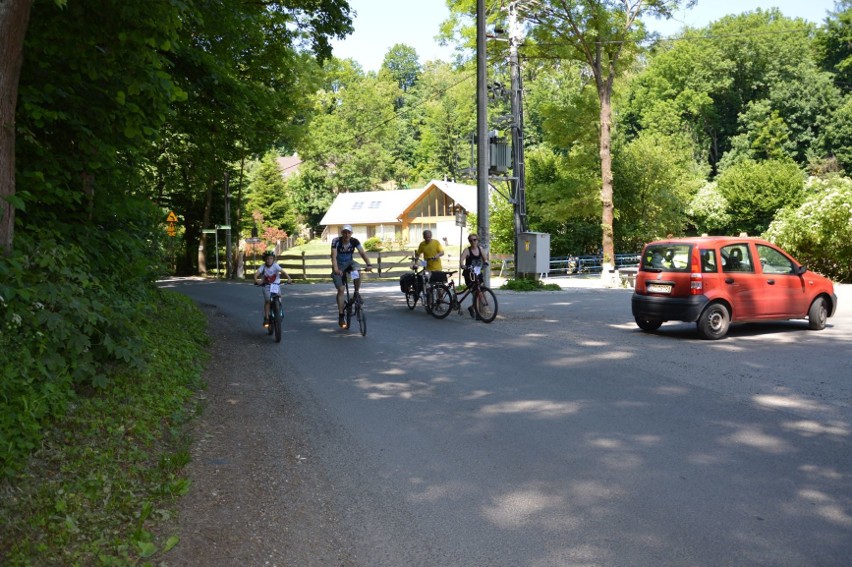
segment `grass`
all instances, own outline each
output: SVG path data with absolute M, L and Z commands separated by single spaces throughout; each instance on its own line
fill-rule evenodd
M 176 293 L 164 291 L 144 330 L 145 350 L 151 354 L 145 371 L 131 372 L 120 368 L 106 369 L 110 376 L 110 386 L 104 390 L 81 391 L 65 417 L 54 424 L 24 473 L 0 483 L 0 564 L 11 567 L 36 565 L 95 566 L 153 565 L 179 541 L 177 535 L 155 536 L 153 527 L 172 518 L 177 499 L 187 491 L 190 482 L 180 472 L 189 460 L 189 440 L 183 430 L 194 414 L 205 352 L 206 320 L 190 300 Z

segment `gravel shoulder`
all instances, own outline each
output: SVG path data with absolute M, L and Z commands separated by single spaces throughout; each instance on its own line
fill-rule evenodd
M 307 461 L 309 433 L 306 429 L 303 404 L 294 400 L 281 376 L 263 372 L 260 345 L 256 337 L 232 333 L 232 322 L 214 307 L 202 306 L 208 316 L 212 358 L 206 373 L 207 389 L 201 393 L 203 411 L 194 426 L 191 459 L 186 472 L 192 483 L 188 494 L 180 500 L 177 521 L 170 529 L 180 535 L 180 543 L 166 555 L 167 566 L 261 566 L 278 567 L 299 565 L 354 566 L 355 562 L 347 553 L 338 517 L 331 503 L 332 488 L 319 463 Z

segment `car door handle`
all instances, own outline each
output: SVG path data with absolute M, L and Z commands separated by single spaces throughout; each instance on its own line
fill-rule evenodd
M 723 281 L 728 284 L 732 284 L 734 283 L 734 279 L 729 277 L 728 277 Z
M 770 279 L 766 282 L 770 285 L 774 285 L 776 283 L 774 279 Z

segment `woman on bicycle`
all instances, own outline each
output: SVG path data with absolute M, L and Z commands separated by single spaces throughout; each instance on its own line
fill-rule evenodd
M 271 298 L 269 284 L 280 284 L 280 275 L 282 274 L 287 278 L 288 283 L 292 284 L 292 280 L 283 268 L 276 262 L 276 258 L 273 251 L 264 251 L 263 258 L 264 263 L 258 268 L 254 279 L 256 285 L 263 285 L 264 307 L 264 316 L 263 327 L 269 327 L 269 314 Z
M 482 284 L 483 278 L 481 271 L 488 262 L 488 258 L 487 251 L 480 247 L 478 243 L 479 242 L 478 235 L 474 234 L 469 234 L 468 239 L 470 246 L 464 249 L 460 257 L 460 266 L 467 288 L 471 287 L 475 277 Z M 471 317 L 475 317 L 474 307 L 471 305 L 468 309 Z M 479 269 L 478 274 L 474 269 L 478 267 Z
M 341 229 L 340 236 L 334 238 L 331 245 L 332 279 L 337 291 L 336 297 L 339 315 L 339 326 L 346 328 L 344 313 L 344 284 L 345 270 L 351 266 L 355 296 L 359 294 L 360 286 L 360 276 L 358 272 L 359 264 L 353 258 L 356 249 L 366 264 L 366 269 L 371 270 L 372 266 L 359 240 L 352 237 L 352 225 L 344 225 Z

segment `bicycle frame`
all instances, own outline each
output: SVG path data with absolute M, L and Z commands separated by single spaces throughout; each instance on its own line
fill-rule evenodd
M 343 273 L 343 281 L 345 289 L 344 316 L 347 330 L 350 328 L 351 321 L 354 314 L 359 324 L 359 328 L 362 336 L 366 336 L 366 316 L 364 312 L 362 299 L 361 301 L 360 293 L 354 293 L 350 298 L 349 285 L 350 274 L 352 271 L 352 266 L 349 266 Z

